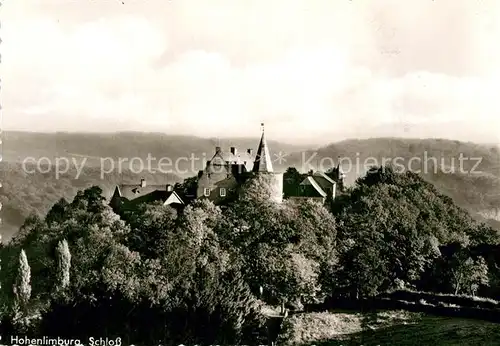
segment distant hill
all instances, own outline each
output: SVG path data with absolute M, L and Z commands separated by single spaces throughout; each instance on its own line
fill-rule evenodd
M 233 138 L 215 139 L 152 133 L 125 132 L 109 134 L 85 133 L 38 133 L 5 131 L 3 135 L 3 161 L 0 166 L 0 182 L 4 185 L 0 190 L 0 200 L 2 204 L 2 233 L 5 239 L 18 229 L 25 217 L 31 213 L 44 214 L 61 196 L 71 200 L 78 190 L 93 185 L 100 185 L 106 193 L 118 182 L 136 182 L 142 177 L 159 184 L 178 181 L 196 174 L 203 166 L 203 161 L 211 158 L 217 145 L 226 148 L 234 146 L 240 150 L 257 149 L 259 138 Z M 450 166 L 452 157 L 458 159 L 461 152 L 464 157 L 483 158 L 478 168 L 482 173 L 472 174 L 435 172 L 431 170 L 422 176 L 479 219 L 486 221 L 500 230 L 500 147 L 447 140 L 429 139 L 373 138 L 364 140 L 346 140 L 313 150 L 309 148 L 268 140 L 275 170 L 284 170 L 292 165 L 302 172 L 319 167 L 326 170 L 336 163 L 339 155 L 345 160 L 343 167 L 347 174 L 347 183 L 351 184 L 373 164 L 380 164 L 383 158 L 393 158 L 400 157 L 406 162 L 413 157 L 430 157 L 443 158 L 444 164 Z M 78 165 L 85 163 L 83 173 L 76 179 L 75 167 L 61 177 L 56 177 L 54 169 L 47 173 L 29 174 L 23 171 L 21 163 L 26 157 L 45 158 L 44 165 L 55 162 L 55 158 L 67 158 Z M 102 157 L 114 159 L 112 172 L 101 177 L 100 166 Z M 173 164 L 162 168 L 171 174 L 153 173 L 159 158 L 169 158 Z M 152 165 L 152 171 L 141 169 L 140 162 L 146 163 L 147 156 L 156 158 Z M 121 173 L 117 166 L 120 158 L 129 160 L 123 162 Z M 471 170 L 474 161 L 464 163 L 465 168 Z M 111 159 L 103 165 L 111 171 Z M 345 164 L 349 157 L 354 165 Z M 418 163 L 413 163 L 412 168 L 419 168 Z M 365 165 L 367 158 L 373 159 Z
M 306 171 L 310 169 L 328 169 L 331 164 L 341 158 L 342 167 L 347 175 L 346 180 L 348 184 L 353 184 L 357 178 L 365 174 L 369 167 L 373 165 L 381 165 L 384 159 L 388 162 L 399 163 L 403 169 L 417 170 L 428 181 L 432 183 L 443 193 L 453 198 L 456 203 L 469 211 L 476 219 L 487 222 L 495 228 L 500 229 L 500 148 L 495 145 L 484 145 L 473 143 L 439 139 L 373 138 L 362 140 L 353 139 L 339 142 L 317 149 L 289 155 L 286 164 L 297 168 L 302 171 Z
M 73 169 L 56 178 L 55 167 L 40 166 L 45 173 L 26 173 L 20 163 L 8 163 L 2 162 L 0 166 L 0 201 L 2 205 L 1 215 L 2 219 L 1 233 L 4 240 L 8 240 L 19 228 L 23 224 L 26 217 L 30 215 L 44 216 L 48 211 L 59 199 L 64 198 L 68 201 L 72 200 L 78 191 L 96 185 L 101 187 L 106 198 L 110 198 L 116 185 L 120 183 L 139 183 L 142 176 L 149 184 L 173 184 L 183 179 L 173 174 L 157 174 L 146 172 L 139 174 L 126 170 L 121 173 L 106 174 L 103 178 L 98 167 L 85 167 L 79 177 L 77 171 Z M 28 166 L 30 171 L 36 167 Z
M 44 215 L 56 201 L 63 197 L 69 201 L 73 199 L 77 191 L 93 185 L 99 185 L 109 197 L 114 186 L 119 183 L 138 183 L 140 178 L 144 178 L 150 183 L 159 184 L 180 182 L 184 178 L 196 175 L 198 170 L 203 168 L 204 160 L 209 160 L 215 151 L 217 145 L 229 150 L 232 145 L 242 152 L 252 148 L 255 154 L 260 138 L 215 139 L 152 133 L 142 133 L 128 132 L 108 134 L 86 133 L 47 133 L 13 132 L 6 131 L 3 135 L 3 157 L 0 166 L 0 195 L 3 239 L 9 239 L 12 234 L 17 231 L 29 214 Z M 39 169 L 31 165 L 36 161 L 30 159 L 29 171 L 34 170 L 38 173 L 26 173 L 21 164 L 27 158 L 33 158 L 39 161 L 44 172 L 50 163 L 55 166 L 56 159 L 67 158 L 70 163 L 69 171 L 57 177 L 55 167 L 46 173 L 39 173 Z M 272 153 L 299 151 L 302 147 L 269 140 Z M 103 161 L 104 173 L 101 177 L 101 158 L 110 158 Z M 165 165 L 158 167 L 158 161 L 163 157 Z M 148 156 L 157 160 L 151 159 L 151 170 L 147 165 Z M 78 177 L 78 167 L 84 167 L 82 173 Z M 60 169 L 65 170 L 65 163 L 61 162 Z M 121 167 L 117 161 L 123 159 Z
M 464 168 L 470 171 L 473 167 L 477 158 L 481 158 L 481 163 L 476 169 L 496 176 L 500 176 L 500 147 L 492 145 L 483 145 L 470 142 L 465 142 L 441 139 L 416 139 L 394 138 L 373 138 L 369 139 L 353 139 L 337 142 L 317 149 L 289 155 L 286 163 L 300 166 L 305 164 L 315 166 L 323 161 L 326 166 L 329 162 L 336 161 L 339 156 L 344 162 L 343 168 L 357 173 L 356 169 L 366 163 L 367 168 L 374 163 L 381 164 L 383 159 L 394 160 L 401 157 L 406 164 L 412 158 L 419 158 L 423 163 L 427 157 L 428 161 L 432 166 L 432 158 L 436 159 L 438 164 L 444 163 L 447 167 L 453 162 L 458 165 L 460 155 L 464 156 Z M 422 168 L 419 164 L 417 159 L 414 159 L 411 165 L 412 169 Z M 347 167 L 349 162 L 353 164 L 352 168 Z M 360 170 L 360 174 L 364 174 L 364 170 Z
M 166 170 L 168 159 L 172 160 L 172 168 L 175 168 L 175 160 L 180 159 L 175 174 L 187 177 L 195 174 L 198 170 L 203 168 L 203 160 L 209 160 L 214 153 L 217 145 L 227 150 L 234 145 L 240 152 L 251 148 L 255 154 L 260 137 L 250 138 L 203 138 L 192 136 L 185 136 L 156 133 L 129 132 L 109 133 L 68 133 L 64 132 L 50 133 L 13 132 L 6 131 L 3 136 L 3 160 L 9 162 L 21 162 L 28 157 L 40 158 L 45 157 L 54 162 L 55 158 L 73 158 L 80 163 L 86 157 L 86 166 L 101 166 L 100 158 L 111 158 L 103 163 L 108 164 L 111 159 L 123 160 L 122 166 L 138 170 L 140 165 L 140 158 L 144 163 L 148 157 L 155 158 L 152 163 L 157 164 L 160 159 L 164 157 L 164 170 Z M 290 153 L 306 149 L 306 147 L 282 143 L 269 139 L 268 143 L 271 149 L 272 155 L 282 152 Z

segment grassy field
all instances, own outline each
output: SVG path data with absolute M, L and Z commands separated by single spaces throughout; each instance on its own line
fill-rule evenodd
M 411 345 L 500 345 L 500 325 L 481 321 L 428 316 L 420 314 L 401 311 L 386 311 L 369 314 L 338 312 L 334 313 L 314 313 L 293 315 L 284 322 L 282 332 L 278 340 L 279 345 L 341 345 L 345 346 L 352 345 L 398 345 L 402 346 Z

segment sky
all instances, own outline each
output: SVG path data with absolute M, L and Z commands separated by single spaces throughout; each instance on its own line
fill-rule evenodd
M 269 138 L 294 143 L 302 142 L 324 144 L 344 139 L 386 136 L 409 137 L 437 137 L 479 142 L 500 143 L 500 1 L 492 0 L 302 0 L 16 0 L 4 1 L 0 9 L 2 126 L 3 130 L 56 131 L 149 131 L 212 137 L 258 136 L 263 121 Z

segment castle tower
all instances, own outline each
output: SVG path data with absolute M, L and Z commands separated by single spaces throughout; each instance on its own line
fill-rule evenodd
M 337 181 L 341 192 L 344 192 L 345 188 L 345 178 L 346 176 L 341 167 L 340 160 L 341 162 L 340 156 L 338 157 L 337 172 Z
M 273 172 L 272 162 L 268 146 L 265 138 L 264 127 L 264 123 L 261 123 L 262 131 L 261 139 L 259 145 L 254 163 L 253 170 L 251 170 L 255 173 L 262 172 Z
M 269 185 L 271 189 L 270 193 L 271 193 L 270 199 L 277 203 L 281 203 L 283 199 L 283 173 L 274 172 L 272 165 L 272 161 L 269 149 L 267 142 L 265 138 L 264 128 L 264 124 L 261 122 L 262 132 L 261 139 L 258 147 L 256 156 L 252 172 L 259 175 L 263 177 L 267 180 Z

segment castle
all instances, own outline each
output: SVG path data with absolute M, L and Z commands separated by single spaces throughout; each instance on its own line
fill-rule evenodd
M 280 204 L 284 197 L 283 173 L 275 172 L 273 168 L 272 161 L 264 130 L 264 124 L 261 124 L 262 128 L 261 138 L 254 158 L 252 148 L 239 153 L 235 147 L 231 147 L 229 151 L 225 151 L 219 146 L 215 147 L 215 152 L 204 168 L 198 172 L 196 185 L 192 195 L 186 196 L 175 190 L 173 185 L 147 185 L 145 180 L 141 179 L 140 184 L 123 185 L 116 185 L 110 204 L 114 210 L 133 209 L 139 204 L 160 201 L 165 205 L 169 205 L 175 208 L 181 208 L 192 199 L 208 199 L 218 205 L 237 198 L 241 187 L 249 178 L 257 176 L 265 178 L 270 188 L 270 200 Z M 343 190 L 345 174 L 341 171 L 340 164 L 325 173 L 321 172 L 309 172 L 299 184 L 294 186 L 287 192 L 287 197 L 294 200 L 311 199 L 324 203 L 329 200 L 333 200 L 338 192 Z
M 213 157 L 208 161 L 204 170 L 199 171 L 196 193 L 196 198 L 207 198 L 211 200 L 216 204 L 231 198 L 237 198 L 238 188 L 249 178 L 256 175 L 263 175 L 269 181 L 271 188 L 271 200 L 280 203 L 283 198 L 283 173 L 274 172 L 269 149 L 265 136 L 264 127 L 262 123 L 262 132 L 260 141 L 255 158 L 253 158 L 251 149 L 247 149 L 247 152 L 239 153 L 235 147 L 231 147 L 229 152 L 225 152 L 220 147 L 216 147 Z

